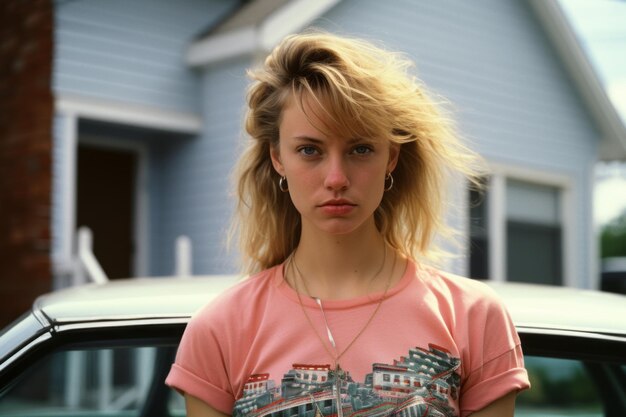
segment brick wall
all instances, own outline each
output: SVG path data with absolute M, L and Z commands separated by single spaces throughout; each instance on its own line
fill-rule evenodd
M 51 154 L 53 102 L 51 90 L 51 82 L 53 47 L 53 21 L 51 0 L 1 0 L 0 5 L 0 327 L 6 324 L 28 309 L 35 297 L 51 289 L 50 250 Z

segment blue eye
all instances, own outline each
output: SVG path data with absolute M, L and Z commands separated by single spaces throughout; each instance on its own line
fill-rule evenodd
M 360 155 L 365 155 L 372 152 L 373 151 L 371 147 L 364 145 L 357 145 L 353 150 L 354 153 Z
M 299 148 L 298 147 L 298 152 L 305 156 L 313 156 L 317 154 L 318 152 L 316 148 L 312 146 L 303 146 Z

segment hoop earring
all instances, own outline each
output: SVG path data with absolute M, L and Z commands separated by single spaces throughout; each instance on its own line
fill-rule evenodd
M 287 180 L 285 176 L 283 176 L 279 179 L 278 184 L 278 186 L 281 191 L 283 192 L 287 192 L 289 188 L 288 189 L 288 185 Z
M 392 189 L 394 184 L 394 179 L 391 173 L 392 172 L 388 172 L 385 178 L 385 186 L 384 191 L 388 191 Z M 389 182 L 388 184 L 387 186 L 387 182 Z

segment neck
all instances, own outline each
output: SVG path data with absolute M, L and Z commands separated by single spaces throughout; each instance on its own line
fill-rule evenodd
M 310 236 L 303 230 L 300 243 L 294 254 L 297 266 L 301 274 L 297 274 L 294 267 L 289 278 L 291 285 L 307 295 L 319 298 L 323 300 L 352 298 L 384 290 L 395 277 L 394 272 L 398 271 L 398 262 L 394 262 L 395 252 L 392 248 L 387 247 L 382 237 L 375 227 L 347 235 L 322 235 Z

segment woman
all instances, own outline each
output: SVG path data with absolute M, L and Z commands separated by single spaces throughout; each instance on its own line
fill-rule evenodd
M 234 415 L 238 417 L 281 416 L 417 415 L 422 416 L 513 416 L 515 393 L 529 386 L 518 337 L 502 304 L 487 287 L 476 281 L 446 274 L 417 261 L 438 253 L 432 242 L 433 234 L 445 231 L 441 215 L 448 175 L 457 173 L 476 183 L 476 156 L 460 144 L 449 121 L 443 117 L 423 87 L 408 74 L 409 61 L 363 41 L 316 32 L 287 37 L 251 76 L 255 80 L 249 92 L 246 128 L 252 141 L 240 160 L 238 172 L 238 233 L 251 277 L 235 286 L 197 314 L 187 328 L 167 383 L 185 394 L 188 416 Z

